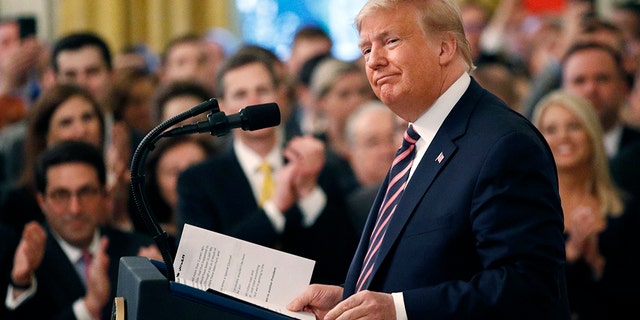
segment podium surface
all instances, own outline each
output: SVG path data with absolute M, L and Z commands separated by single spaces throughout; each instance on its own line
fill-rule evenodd
M 267 309 L 232 298 L 226 296 L 204 291 L 168 280 L 155 264 L 146 257 L 124 257 L 120 258 L 116 297 L 123 297 L 125 308 L 126 320 L 147 319 L 183 319 L 204 320 L 219 319 L 232 320 L 251 319 L 288 320 L 295 319 Z

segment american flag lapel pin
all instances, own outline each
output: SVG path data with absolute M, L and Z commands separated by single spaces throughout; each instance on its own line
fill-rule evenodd
M 441 163 L 444 158 L 444 155 L 441 151 L 438 156 L 437 156 L 435 160 L 439 163 Z

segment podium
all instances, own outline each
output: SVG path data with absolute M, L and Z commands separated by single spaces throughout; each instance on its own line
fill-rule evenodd
M 163 273 L 164 263 L 150 260 L 145 257 L 121 257 L 119 264 L 119 269 L 116 296 L 120 303 L 114 305 L 118 308 L 124 307 L 125 320 L 150 319 L 177 319 L 204 320 L 221 319 L 230 320 L 253 319 L 278 320 L 291 320 L 292 318 L 246 302 L 220 294 L 204 291 L 168 280 Z M 114 310 L 114 318 L 116 313 L 123 314 L 121 310 Z

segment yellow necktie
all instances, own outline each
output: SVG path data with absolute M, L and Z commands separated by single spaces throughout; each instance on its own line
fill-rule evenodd
M 262 162 L 259 167 L 260 172 L 263 174 L 263 182 L 262 186 L 260 190 L 259 201 L 259 206 L 262 207 L 266 201 L 270 199 L 273 193 L 275 186 L 274 181 L 272 177 L 272 169 L 270 165 L 266 162 Z

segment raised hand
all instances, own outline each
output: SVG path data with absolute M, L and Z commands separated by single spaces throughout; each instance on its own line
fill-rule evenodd
M 110 296 L 110 283 L 108 274 L 109 264 L 109 258 L 106 252 L 108 245 L 108 240 L 105 236 L 100 239 L 100 244 L 99 249 L 94 256 L 88 271 L 86 282 L 87 287 L 87 291 L 84 298 L 84 302 L 90 314 L 94 317 L 99 317 L 102 310 L 108 301 Z
M 40 224 L 34 221 L 31 221 L 24 226 L 21 239 L 14 255 L 14 264 L 11 276 L 15 284 L 27 286 L 31 284 L 31 277 L 42 261 L 45 252 L 46 236 L 46 232 Z
M 304 136 L 294 138 L 288 143 L 284 151 L 285 158 L 289 161 L 287 165 L 293 167 L 292 186 L 298 198 L 302 198 L 312 192 L 317 185 L 318 177 L 325 163 L 325 148 L 324 143 L 320 140 L 311 136 Z

